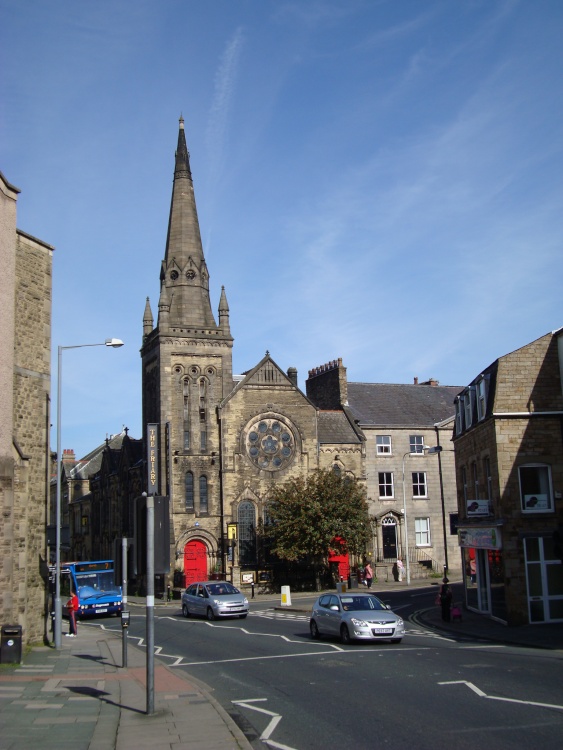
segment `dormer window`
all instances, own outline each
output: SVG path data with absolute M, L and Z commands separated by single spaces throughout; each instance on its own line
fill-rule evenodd
M 468 429 L 472 424 L 474 394 L 473 388 L 469 388 L 464 394 L 463 399 L 464 406 L 465 428 Z
M 477 382 L 476 387 L 477 415 L 479 422 L 485 418 L 487 405 L 487 382 L 484 376 Z

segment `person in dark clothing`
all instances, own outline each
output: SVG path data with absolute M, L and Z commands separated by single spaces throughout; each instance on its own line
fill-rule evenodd
M 440 601 L 442 613 L 442 620 L 449 623 L 451 619 L 451 607 L 453 595 L 452 589 L 449 585 L 449 578 L 444 577 L 440 590 Z

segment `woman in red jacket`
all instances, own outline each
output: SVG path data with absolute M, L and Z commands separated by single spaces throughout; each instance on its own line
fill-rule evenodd
M 67 603 L 67 608 L 69 615 L 69 633 L 66 635 L 69 637 L 76 637 L 77 633 L 77 628 L 76 613 L 79 607 L 79 603 L 78 598 L 75 592 L 71 592 L 71 596 Z

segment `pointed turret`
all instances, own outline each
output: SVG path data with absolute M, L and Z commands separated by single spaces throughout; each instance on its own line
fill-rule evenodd
M 223 333 L 230 334 L 229 308 L 227 300 L 224 286 L 222 286 L 220 299 L 218 311 L 219 313 L 219 327 L 222 329 Z
M 201 329 L 215 331 L 217 327 L 211 308 L 209 294 L 209 276 L 203 252 L 188 150 L 186 143 L 183 118 L 180 118 L 177 150 L 176 148 L 174 179 L 165 256 L 161 273 L 161 285 L 166 289 L 170 307 L 168 325 L 175 329 Z
M 154 324 L 154 320 L 150 304 L 149 298 L 147 295 L 145 308 L 143 318 L 143 336 L 145 337 L 150 334 L 153 329 Z

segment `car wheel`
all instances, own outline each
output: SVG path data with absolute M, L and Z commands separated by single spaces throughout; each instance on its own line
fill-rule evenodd
M 395 639 L 391 639 L 391 643 L 401 643 L 402 638 L 393 638 Z
M 310 633 L 312 638 L 316 640 L 320 639 L 320 633 L 317 624 L 314 620 L 310 620 Z
M 344 644 L 350 644 L 352 641 L 348 628 L 344 623 L 341 627 L 340 631 L 340 635 L 341 641 Z
M 211 621 L 215 620 L 215 614 L 212 608 L 208 606 L 207 611 L 207 619 Z
M 187 605 L 185 603 L 182 607 L 182 612 L 184 617 L 188 618 L 190 615 L 190 613 Z

